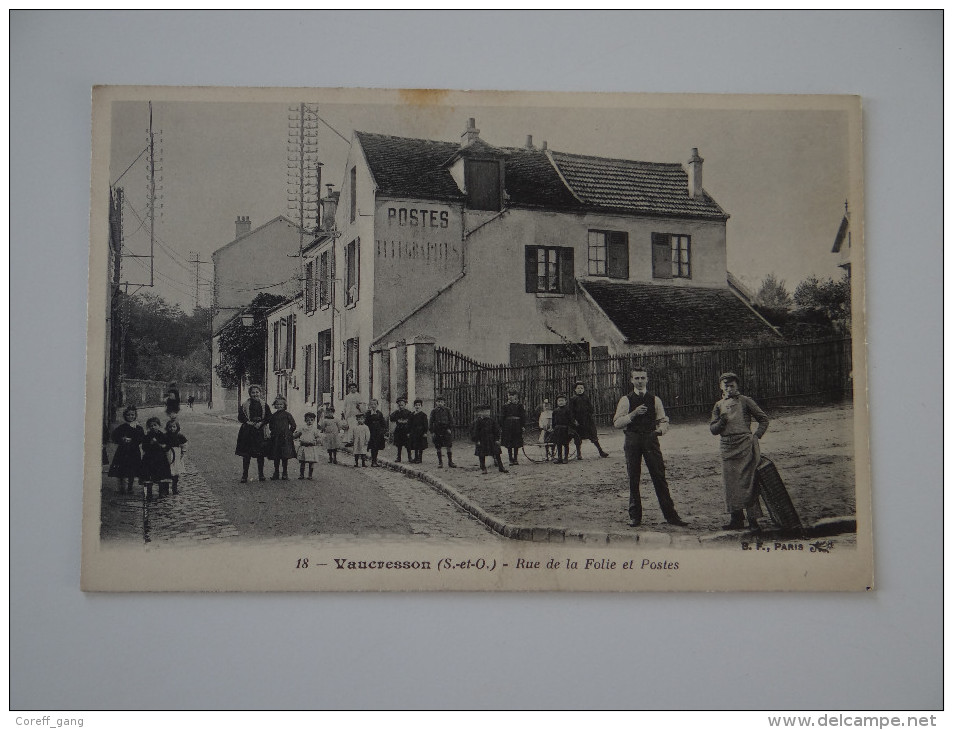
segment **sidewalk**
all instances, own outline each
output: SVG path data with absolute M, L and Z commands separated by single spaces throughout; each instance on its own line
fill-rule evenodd
M 531 462 L 521 451 L 518 466 L 504 465 L 510 472 L 504 475 L 488 464 L 488 475 L 481 474 L 471 443 L 460 439 L 453 450 L 457 469 L 438 468 L 434 448 L 425 450 L 422 465 L 393 462 L 395 447 L 388 445 L 380 460 L 383 465 L 419 479 L 448 496 L 468 512 L 505 537 L 535 541 L 605 543 L 636 541 L 643 544 L 693 546 L 750 538 L 754 534 L 746 531 L 723 532 L 721 525 L 726 522 L 718 439 L 711 435 L 705 423 L 675 424 L 660 438 L 671 494 L 682 518 L 690 524 L 682 529 L 665 523 L 648 472 L 643 466 L 641 484 L 644 523 L 638 528 L 629 527 L 627 510 L 629 493 L 621 430 L 600 430 L 599 440 L 610 457 L 600 458 L 592 442 L 582 442 L 582 460 L 563 465 L 542 461 L 543 453 L 529 437 L 524 452 L 540 463 Z M 763 452 L 776 460 L 804 526 L 801 538 L 855 532 L 852 430 L 852 410 L 849 406 L 819 409 L 790 409 L 773 420 L 772 429 L 762 442 Z M 773 529 L 767 514 L 762 521 L 764 538 L 793 537 Z

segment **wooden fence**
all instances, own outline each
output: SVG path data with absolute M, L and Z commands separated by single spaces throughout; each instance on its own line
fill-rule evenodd
M 836 402 L 852 396 L 851 338 L 843 338 L 804 343 L 742 347 L 695 348 L 681 351 L 667 350 L 594 359 L 542 363 L 526 366 L 495 365 L 479 362 L 451 350 L 436 348 L 436 390 L 445 397 L 461 432 L 473 421 L 475 406 L 486 402 L 497 414 L 511 388 L 517 390 L 530 418 L 535 418 L 545 397 L 554 405 L 557 394 L 571 395 L 576 381 L 583 382 L 595 409 L 597 424 L 610 425 L 618 400 L 631 389 L 630 372 L 633 365 L 644 367 L 649 374 L 649 387 L 662 399 L 667 414 L 675 421 L 707 416 L 720 396 L 717 379 L 722 372 L 733 371 L 740 376 L 742 392 L 752 397 L 765 409 L 782 405 Z

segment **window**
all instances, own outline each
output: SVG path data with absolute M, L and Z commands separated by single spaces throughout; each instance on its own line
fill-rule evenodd
M 304 376 L 304 398 L 306 403 L 310 403 L 312 398 L 312 389 L 313 353 L 312 345 L 308 344 L 305 349 Z
M 316 397 L 323 398 L 324 394 L 330 395 L 332 389 L 331 372 L 332 374 L 331 363 L 332 356 L 331 349 L 331 331 L 329 329 L 318 333 L 316 376 L 317 374 Z
M 296 314 L 283 318 L 273 324 L 273 367 L 274 371 L 283 370 L 289 370 L 295 368 L 296 328 Z
M 342 386 L 346 388 L 347 383 L 353 382 L 360 388 L 358 363 L 359 357 L 359 338 L 349 338 L 345 344 L 345 369 Z
M 588 359 L 590 354 L 590 346 L 588 342 L 583 341 L 579 342 L 568 342 L 564 344 L 536 344 L 510 343 L 510 366 L 526 366 L 550 362 L 558 362 L 570 360 Z
M 323 308 L 329 306 L 330 302 L 331 280 L 331 271 L 329 263 L 329 251 L 326 251 L 321 254 L 319 262 L 318 297 L 319 305 Z
M 359 257 L 360 253 L 359 244 L 359 239 L 355 239 L 345 247 L 345 305 L 352 305 L 356 303 L 359 297 Z
M 350 222 L 353 223 L 356 221 L 357 213 L 357 182 L 356 167 L 352 167 L 350 171 L 350 185 L 349 189 L 350 201 Z
M 589 266 L 588 273 L 592 276 L 606 276 L 610 278 L 629 279 L 629 266 L 628 233 L 619 231 L 606 231 L 590 230 L 588 240 L 588 258 Z
M 467 159 L 465 163 L 465 185 L 467 193 L 467 205 L 470 209 L 479 210 L 500 211 L 502 206 L 501 163 L 495 160 L 489 160 Z
M 573 292 L 575 284 L 573 258 L 574 252 L 571 247 L 526 246 L 525 251 L 525 264 L 526 292 L 532 293 L 568 294 Z
M 314 261 L 308 261 L 306 265 L 305 274 L 305 297 L 306 311 L 311 312 L 315 310 L 315 300 L 314 293 L 315 289 L 314 272 Z
M 691 236 L 674 234 L 652 233 L 652 246 L 653 278 L 691 278 Z

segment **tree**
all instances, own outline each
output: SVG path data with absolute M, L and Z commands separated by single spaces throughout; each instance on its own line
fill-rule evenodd
M 267 319 L 262 313 L 284 301 L 283 297 L 261 292 L 247 307 L 255 314 L 254 324 L 249 327 L 243 326 L 239 318 L 235 318 L 222 329 L 219 335 L 219 349 L 222 361 L 214 367 L 224 387 L 229 388 L 237 387 L 245 376 L 255 383 L 261 383 L 264 379 L 268 336 Z
M 787 289 L 783 280 L 779 280 L 773 272 L 764 279 L 758 292 L 755 297 L 755 303 L 762 307 L 773 309 L 789 309 L 792 305 L 792 298 Z
M 190 315 L 185 314 L 178 305 L 171 305 L 153 292 L 140 292 L 132 296 L 117 295 L 121 300 L 116 310 L 124 322 L 125 358 L 124 377 L 163 381 L 208 382 L 208 364 L 210 357 L 208 346 L 208 309 L 198 308 Z M 199 369 L 195 364 L 201 361 L 207 364 Z
M 840 280 L 827 279 L 823 281 L 813 276 L 799 284 L 794 293 L 794 301 L 799 311 L 805 316 L 811 317 L 818 321 L 826 322 L 835 333 L 849 333 L 851 328 L 851 288 L 849 275 L 845 274 Z

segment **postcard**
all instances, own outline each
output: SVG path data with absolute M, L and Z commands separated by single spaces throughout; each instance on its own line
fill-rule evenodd
M 864 309 L 862 99 L 852 96 L 746 96 L 356 89 L 140 87 L 102 86 L 92 90 L 92 149 L 82 589 L 100 591 L 863 591 L 874 588 Z

